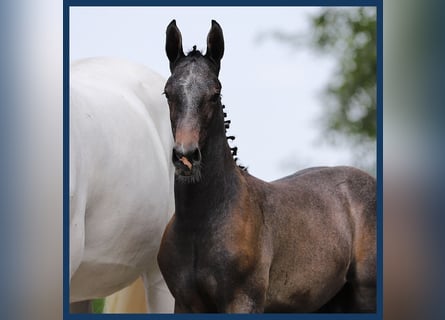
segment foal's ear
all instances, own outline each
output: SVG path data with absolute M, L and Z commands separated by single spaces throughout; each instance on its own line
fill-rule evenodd
M 185 56 L 183 51 L 182 42 L 182 36 L 180 31 L 176 25 L 176 20 L 172 20 L 167 27 L 166 32 L 166 50 L 167 56 L 170 62 L 170 71 L 172 72 L 176 62 L 178 59 Z
M 207 49 L 206 56 L 213 60 L 216 63 L 218 71 L 220 67 L 220 61 L 223 56 L 224 52 L 224 43 L 223 32 L 219 24 L 214 20 L 212 20 L 212 24 L 211 28 L 207 37 Z

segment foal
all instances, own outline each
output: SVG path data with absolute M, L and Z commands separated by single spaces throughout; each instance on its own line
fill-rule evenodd
M 223 107 L 220 98 L 221 86 L 218 77 L 224 46 L 223 33 L 218 23 L 213 21 L 207 40 L 207 51 L 204 55 L 195 48 L 185 56 L 183 52 L 181 34 L 174 20 L 167 27 L 166 50 L 172 73 L 165 86 L 175 144 L 172 159 L 175 166 L 175 200 L 176 212 L 165 230 L 158 257 L 159 266 L 170 290 L 175 298 L 175 312 L 215 312 L 238 313 L 269 312 L 375 312 L 376 288 L 376 180 L 366 173 L 350 167 L 323 167 L 307 169 L 270 183 L 259 180 L 237 166 L 226 138 Z

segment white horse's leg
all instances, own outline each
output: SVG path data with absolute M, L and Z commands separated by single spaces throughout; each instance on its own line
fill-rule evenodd
M 149 313 L 173 313 L 174 309 L 174 299 L 169 290 L 162 276 L 157 263 L 156 266 L 152 268 L 150 272 L 147 272 L 142 275 L 144 281 L 148 310 Z
M 142 277 L 140 277 L 129 286 L 105 298 L 105 303 L 103 313 L 147 313 L 147 305 L 145 295 L 145 290 L 143 282 Z

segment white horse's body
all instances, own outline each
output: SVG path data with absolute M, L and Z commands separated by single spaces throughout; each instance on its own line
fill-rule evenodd
M 173 144 L 168 107 L 162 94 L 165 80 L 154 72 L 143 66 L 111 58 L 94 58 L 74 62 L 70 69 L 70 272 L 70 303 L 107 296 L 132 283 L 138 276 L 143 275 L 147 296 L 149 312 L 173 312 L 173 300 L 158 269 L 156 257 L 163 231 L 174 210 L 173 189 L 173 167 L 171 163 L 171 152 Z

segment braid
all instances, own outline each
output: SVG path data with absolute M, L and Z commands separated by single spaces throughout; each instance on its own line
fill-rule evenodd
M 230 147 L 231 153 L 235 162 L 241 170 L 246 171 L 247 171 L 247 167 L 240 165 L 237 163 L 238 159 L 236 156 L 237 156 L 238 147 L 234 146 L 232 147 Z M 224 122 L 225 130 L 226 134 L 230 126 L 231 122 L 231 120 L 225 120 Z M 229 136 L 226 136 L 226 139 L 231 141 L 235 140 L 235 136 L 231 136 L 233 135 Z M 225 111 L 224 113 L 224 118 L 228 117 L 227 116 L 227 114 Z M 223 110 L 225 106 L 226 105 L 222 105 Z

